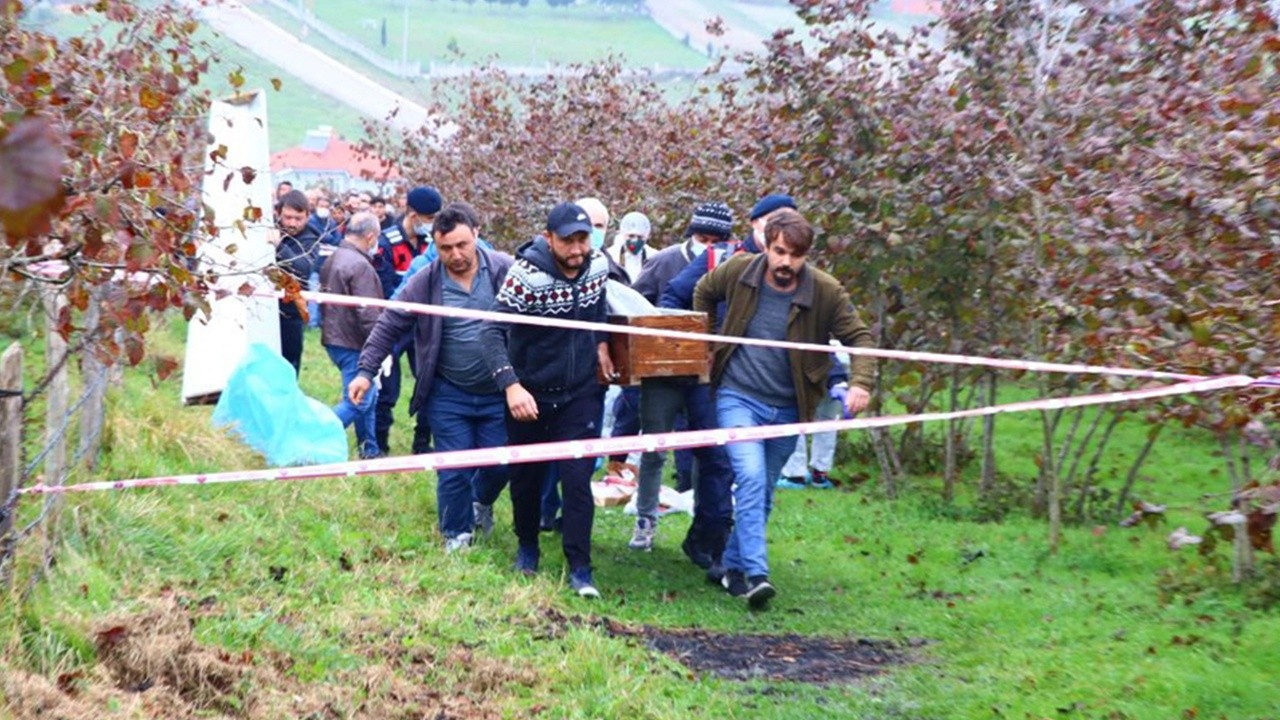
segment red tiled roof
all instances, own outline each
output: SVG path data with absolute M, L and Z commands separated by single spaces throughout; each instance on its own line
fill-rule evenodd
M 354 177 L 378 179 L 385 178 L 398 178 L 399 174 L 395 168 L 385 168 L 377 158 L 359 155 L 356 147 L 336 136 L 330 138 L 323 151 L 318 151 L 304 147 L 294 147 L 273 154 L 270 159 L 271 171 L 294 170 L 345 171 Z

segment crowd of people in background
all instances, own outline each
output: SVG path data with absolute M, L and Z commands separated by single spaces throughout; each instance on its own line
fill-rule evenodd
M 645 213 L 634 209 L 620 218 L 610 243 L 611 213 L 600 198 L 586 197 L 551 208 L 541 229 L 509 255 L 483 240 L 483 220 L 467 202 L 448 202 L 430 185 L 384 195 L 360 191 L 337 196 L 320 187 L 301 191 L 281 182 L 276 193 L 276 263 L 303 287 L 336 294 L 537 316 L 607 322 L 610 286 L 627 285 L 657 307 L 705 312 L 713 332 L 727 336 L 870 347 L 873 339 L 840 282 L 807 261 L 816 233 L 789 195 L 766 194 L 747 212 L 748 232 L 736 238 L 734 211 L 722 201 L 697 202 L 680 237 L 661 243 Z M 390 431 L 401 394 L 404 361 L 414 381 L 407 406 L 414 425 L 411 454 L 597 438 L 608 425 L 615 436 L 764 425 L 849 416 L 867 407 L 874 366 L 865 358 L 728 343 L 715 344 L 709 384 L 695 376 L 648 378 L 608 394 L 597 378 L 616 379 L 607 334 L 347 305 L 308 305 L 305 315 L 294 302 L 280 301 L 280 352 L 300 373 L 307 323 L 315 329 L 342 385 L 333 412 L 354 430 L 360 458 L 391 454 Z M 769 579 L 765 532 L 775 488 L 831 488 L 835 433 L 813 436 L 811 449 L 803 436 L 707 447 L 676 454 L 675 484 L 694 493 L 694 518 L 680 548 L 710 581 L 760 609 L 778 592 Z M 446 471 L 437 473 L 437 522 L 446 553 L 459 552 L 494 532 L 494 503 L 509 486 L 518 572 L 533 575 L 540 569 L 540 534 L 558 530 L 573 590 L 583 597 L 598 597 L 591 556 L 595 504 L 589 484 L 600 463 L 592 457 Z M 655 547 L 665 454 L 645 451 L 639 458 L 636 518 L 627 546 L 639 552 Z

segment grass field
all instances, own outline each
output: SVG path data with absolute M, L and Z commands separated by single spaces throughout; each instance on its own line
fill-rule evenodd
M 1164 535 L 1179 523 L 1199 531 L 1200 493 L 1223 490 L 1212 442 L 1202 434 L 1170 428 L 1155 449 L 1141 497 L 1171 504 L 1168 528 L 1068 527 L 1060 554 L 1047 553 L 1044 523 L 1016 513 L 999 524 L 970 521 L 967 487 L 955 508 L 939 503 L 936 477 L 913 477 L 900 501 L 886 501 L 871 482 L 846 491 L 780 491 L 770 529 L 772 574 L 781 594 L 768 612 L 754 613 L 703 581 L 678 550 L 687 519 L 664 519 L 655 551 L 641 555 L 625 548 L 631 520 L 616 510 L 598 511 L 594 539 L 600 602 L 570 596 L 554 536 L 544 535 L 543 570 L 535 580 L 519 579 L 510 567 L 514 544 L 505 494 L 494 537 L 461 556 L 443 556 L 435 528 L 433 480 L 429 475 L 113 492 L 67 497 L 59 562 L 24 605 L 14 596 L 0 610 L 0 688 L 14 717 L 33 717 L 35 690 L 69 686 L 83 717 L 422 717 L 684 718 L 693 715 L 738 718 L 1276 718 L 1273 675 L 1280 660 L 1275 612 L 1248 609 L 1249 593 L 1230 587 L 1217 564 L 1165 549 Z M 623 630 L 647 628 L 880 639 L 897 643 L 911 662 L 881 674 L 821 686 L 758 679 L 743 682 L 692 671 Z M 132 371 L 111 399 L 108 453 L 97 479 L 261 466 L 261 459 L 209 428 L 210 408 L 180 406 L 177 377 L 159 384 Z M 1034 471 L 1035 417 L 999 418 L 1001 470 L 1025 485 Z M 310 395 L 329 402 L 337 377 L 311 332 L 301 382 Z M 1144 429 L 1126 426 L 1108 462 L 1122 468 Z M 159 351 L 180 356 L 183 328 L 176 323 L 156 335 Z M 401 416 L 393 430 L 393 447 L 407 448 L 411 423 Z
M 559 64 L 589 62 L 614 54 L 624 57 L 624 64 L 636 66 L 698 69 L 706 65 L 706 58 L 679 42 L 646 17 L 591 7 L 552 8 L 539 0 L 533 0 L 527 7 L 511 6 L 494 7 L 484 2 L 416 1 L 409 5 L 407 57 L 422 62 L 424 71 L 433 63 L 473 65 L 495 59 L 502 65 L 539 67 L 551 63 Z M 404 3 L 394 0 L 359 2 L 355 0 L 326 0 L 311 7 L 317 18 L 364 43 L 368 47 L 392 59 L 400 59 L 405 50 Z M 279 23 L 297 23 L 265 3 L 256 3 L 252 8 Z M 382 46 L 382 22 L 386 20 L 386 46 Z

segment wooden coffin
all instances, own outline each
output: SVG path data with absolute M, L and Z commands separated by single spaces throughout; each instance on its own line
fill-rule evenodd
M 627 386 L 639 385 L 642 378 L 657 377 L 696 376 L 700 382 L 709 382 L 709 347 L 705 341 L 617 333 L 610 336 L 610 356 L 619 375 L 612 383 Z M 670 309 L 655 309 L 654 314 L 636 315 L 610 315 L 609 320 L 613 324 L 707 333 L 707 317 L 705 313 Z

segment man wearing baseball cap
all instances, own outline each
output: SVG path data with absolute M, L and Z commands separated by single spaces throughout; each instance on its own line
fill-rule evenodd
M 596 332 L 491 321 L 481 330 L 481 342 L 493 379 L 506 398 L 508 441 L 510 445 L 591 439 L 600 437 L 604 389 L 597 381 L 597 368 L 607 377 L 615 376 L 605 335 Z M 523 244 L 493 303 L 492 311 L 516 315 L 607 322 L 606 283 L 609 269 L 605 256 L 591 245 L 592 222 L 586 212 L 574 203 L 561 203 L 549 212 L 545 233 Z M 573 589 L 582 597 L 600 597 L 592 576 L 590 545 L 595 503 L 589 486 L 596 459 L 588 457 L 555 461 L 563 494 L 562 539 Z M 542 485 L 552 462 L 513 464 L 510 469 L 510 488 L 518 546 L 515 568 L 528 576 L 537 572 L 540 558 L 539 538 Z

